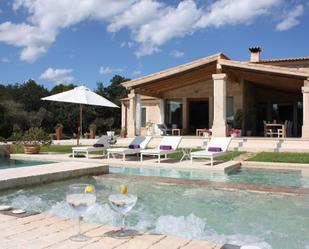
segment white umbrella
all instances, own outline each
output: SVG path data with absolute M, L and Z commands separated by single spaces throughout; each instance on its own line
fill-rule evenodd
M 106 107 L 119 108 L 119 107 L 110 101 L 103 97 L 93 92 L 88 88 L 84 86 L 78 86 L 80 87 L 75 87 L 74 89 L 53 95 L 47 97 L 41 98 L 43 100 L 73 103 L 80 104 L 80 124 L 79 135 L 81 134 L 82 134 L 82 104 L 89 105 L 103 106 Z M 79 144 L 79 136 L 78 136 L 77 144 Z

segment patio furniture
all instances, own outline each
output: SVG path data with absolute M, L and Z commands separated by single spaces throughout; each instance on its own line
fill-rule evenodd
M 145 155 L 149 155 L 158 156 L 158 163 L 160 163 L 161 159 L 161 155 L 165 155 L 165 159 L 167 158 L 167 154 L 170 154 L 175 153 L 181 141 L 182 137 L 180 136 L 169 136 L 167 137 L 163 137 L 158 147 L 154 149 L 148 149 L 142 150 L 140 151 L 141 155 L 141 161 L 143 161 L 143 156 Z
M 176 135 L 180 136 L 181 134 L 181 129 L 172 129 L 172 135 Z
M 286 137 L 286 125 L 284 124 L 264 123 L 264 128 L 266 138 L 267 136 L 274 137 L 274 136 L 279 137 Z
M 214 157 L 221 155 L 226 153 L 228 148 L 231 141 L 231 137 L 213 137 L 209 142 L 205 150 L 198 151 L 190 153 L 190 155 L 191 165 L 193 162 L 193 158 L 209 158 L 211 162 L 211 166 L 213 166 L 213 161 Z
M 204 129 L 196 129 L 196 136 L 203 136 L 203 133 L 207 131 L 207 128 L 202 128 Z
M 44 100 L 60 102 L 75 103 L 80 105 L 80 113 L 79 117 L 78 128 L 77 145 L 79 145 L 79 140 L 82 135 L 83 135 L 82 122 L 82 116 L 83 110 L 82 105 L 87 105 L 102 106 L 115 108 L 119 108 L 119 107 L 110 101 L 101 96 L 94 92 L 93 92 L 88 88 L 84 86 L 78 86 L 80 87 L 75 87 L 74 89 L 63 92 L 46 97 L 40 99 Z
M 181 148 L 183 155 L 180 160 L 180 162 L 184 160 L 190 160 L 190 155 L 192 151 L 192 148 Z
M 74 147 L 72 149 L 72 156 L 74 159 L 75 155 L 83 152 L 86 153 L 86 157 L 89 158 L 89 152 L 98 151 L 103 151 L 103 157 L 104 155 L 106 150 L 110 147 L 110 143 L 108 141 L 108 137 L 106 136 L 102 136 L 101 138 L 97 140 L 95 144 L 92 146 Z
M 125 160 L 125 156 L 128 155 L 136 154 L 140 153 L 140 150 L 145 149 L 149 143 L 152 138 L 151 136 L 136 136 L 131 142 L 128 147 L 129 148 L 111 148 L 107 149 L 107 158 L 110 159 L 110 155 L 115 156 L 113 155 L 118 154 L 122 155 L 122 158 L 124 162 Z
M 165 124 L 157 124 L 158 129 L 162 131 L 160 132 L 162 132 L 164 136 L 170 134 L 172 134 L 172 129 L 167 127 L 167 125 Z

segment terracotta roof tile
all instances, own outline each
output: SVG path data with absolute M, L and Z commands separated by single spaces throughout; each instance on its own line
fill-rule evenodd
M 259 62 L 255 62 L 258 63 L 264 63 L 279 62 L 285 62 L 300 61 L 306 61 L 308 60 L 309 62 L 309 56 L 305 57 L 300 57 L 290 58 L 274 59 L 270 59 L 262 60 Z

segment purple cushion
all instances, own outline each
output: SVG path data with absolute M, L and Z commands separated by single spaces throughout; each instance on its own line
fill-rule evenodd
M 104 147 L 104 144 L 101 144 L 97 143 L 92 146 L 94 147 Z
M 168 145 L 161 145 L 160 148 L 160 150 L 171 150 L 172 148 L 172 146 Z
M 210 152 L 219 152 L 223 150 L 219 147 L 209 147 L 208 150 Z
M 140 148 L 140 145 L 136 144 L 130 144 L 129 147 L 131 149 L 136 149 Z

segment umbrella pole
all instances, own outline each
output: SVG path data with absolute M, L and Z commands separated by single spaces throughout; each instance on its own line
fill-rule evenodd
M 77 146 L 79 146 L 79 142 L 82 134 L 82 106 L 80 103 L 80 112 L 78 125 L 77 140 Z

